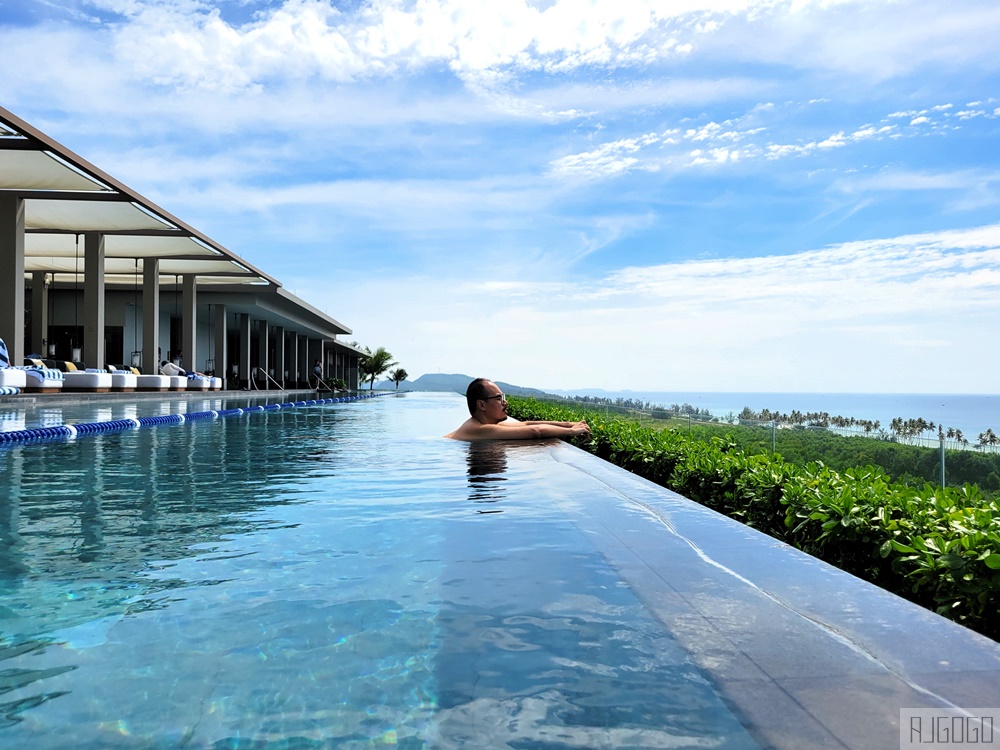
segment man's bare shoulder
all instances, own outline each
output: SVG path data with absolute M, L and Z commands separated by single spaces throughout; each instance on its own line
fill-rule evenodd
M 454 431 L 443 437 L 467 441 L 501 439 L 514 436 L 510 433 L 511 428 L 521 425 L 516 420 L 510 419 L 498 424 L 483 424 L 474 418 L 470 418 Z
M 445 438 L 456 439 L 458 440 L 467 439 L 465 436 L 469 429 L 469 421 L 475 421 L 470 419 L 465 422 L 456 429 L 448 434 L 444 435 Z

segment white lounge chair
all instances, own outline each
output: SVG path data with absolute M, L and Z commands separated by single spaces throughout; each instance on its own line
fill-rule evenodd
M 186 386 L 187 390 L 208 390 L 211 384 L 211 379 L 205 376 L 193 374 L 189 374 L 187 377 L 187 384 Z
M 9 354 L 5 342 L 0 337 L 0 395 L 16 395 L 26 388 L 27 379 L 25 370 L 10 366 Z
M 66 362 L 64 376 L 64 390 L 81 391 L 95 393 L 106 393 L 110 391 L 113 383 L 111 374 L 102 369 L 93 368 L 79 369 L 71 362 Z
M 109 369 L 112 380 L 111 390 L 115 392 L 132 392 L 136 390 L 138 382 L 138 376 L 127 368 L 119 369 L 109 365 Z
M 26 392 L 37 393 L 52 393 L 61 392 L 65 381 L 64 374 L 59 370 L 46 367 L 41 359 L 25 358 L 26 366 L 16 368 L 24 371 L 26 376 Z
M 170 390 L 170 376 L 155 374 L 140 374 L 136 376 L 137 383 L 136 387 L 138 391 L 149 392 L 162 392 Z

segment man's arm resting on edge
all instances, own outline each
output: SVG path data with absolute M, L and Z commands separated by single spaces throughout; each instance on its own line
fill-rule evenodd
M 451 436 L 461 439 L 503 440 L 561 438 L 566 438 L 586 436 L 590 433 L 589 426 L 584 422 L 577 423 L 554 424 L 506 423 L 482 425 L 457 431 Z

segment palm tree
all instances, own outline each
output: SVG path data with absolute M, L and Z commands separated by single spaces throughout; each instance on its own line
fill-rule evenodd
M 979 434 L 977 447 L 984 450 L 987 446 L 992 447 L 996 446 L 998 441 L 998 437 L 990 427 L 984 432 Z
M 397 392 L 400 383 L 406 380 L 408 373 L 404 368 L 398 368 L 389 372 L 389 379 L 395 383 Z
M 362 383 L 366 379 L 370 379 L 370 390 L 373 390 L 375 379 L 391 367 L 397 363 L 392 360 L 392 355 L 383 347 L 379 347 L 373 352 L 365 346 L 365 350 L 368 354 L 367 358 L 360 363 L 359 370 L 363 374 Z

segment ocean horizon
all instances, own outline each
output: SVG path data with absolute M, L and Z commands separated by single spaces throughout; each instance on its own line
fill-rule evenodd
M 797 410 L 803 413 L 825 412 L 832 416 L 852 417 L 861 420 L 877 420 L 886 431 L 893 418 L 912 419 L 922 418 L 937 425 L 942 425 L 946 431 L 950 428 L 960 429 L 967 440 L 974 443 L 979 434 L 991 428 L 1000 435 L 1000 394 L 898 394 L 766 392 L 721 392 L 657 391 L 580 389 L 554 391 L 557 395 L 633 399 L 661 406 L 688 404 L 701 410 L 707 410 L 713 417 L 724 418 L 730 413 L 738 415 L 746 406 L 758 413 L 765 409 L 784 414 Z

